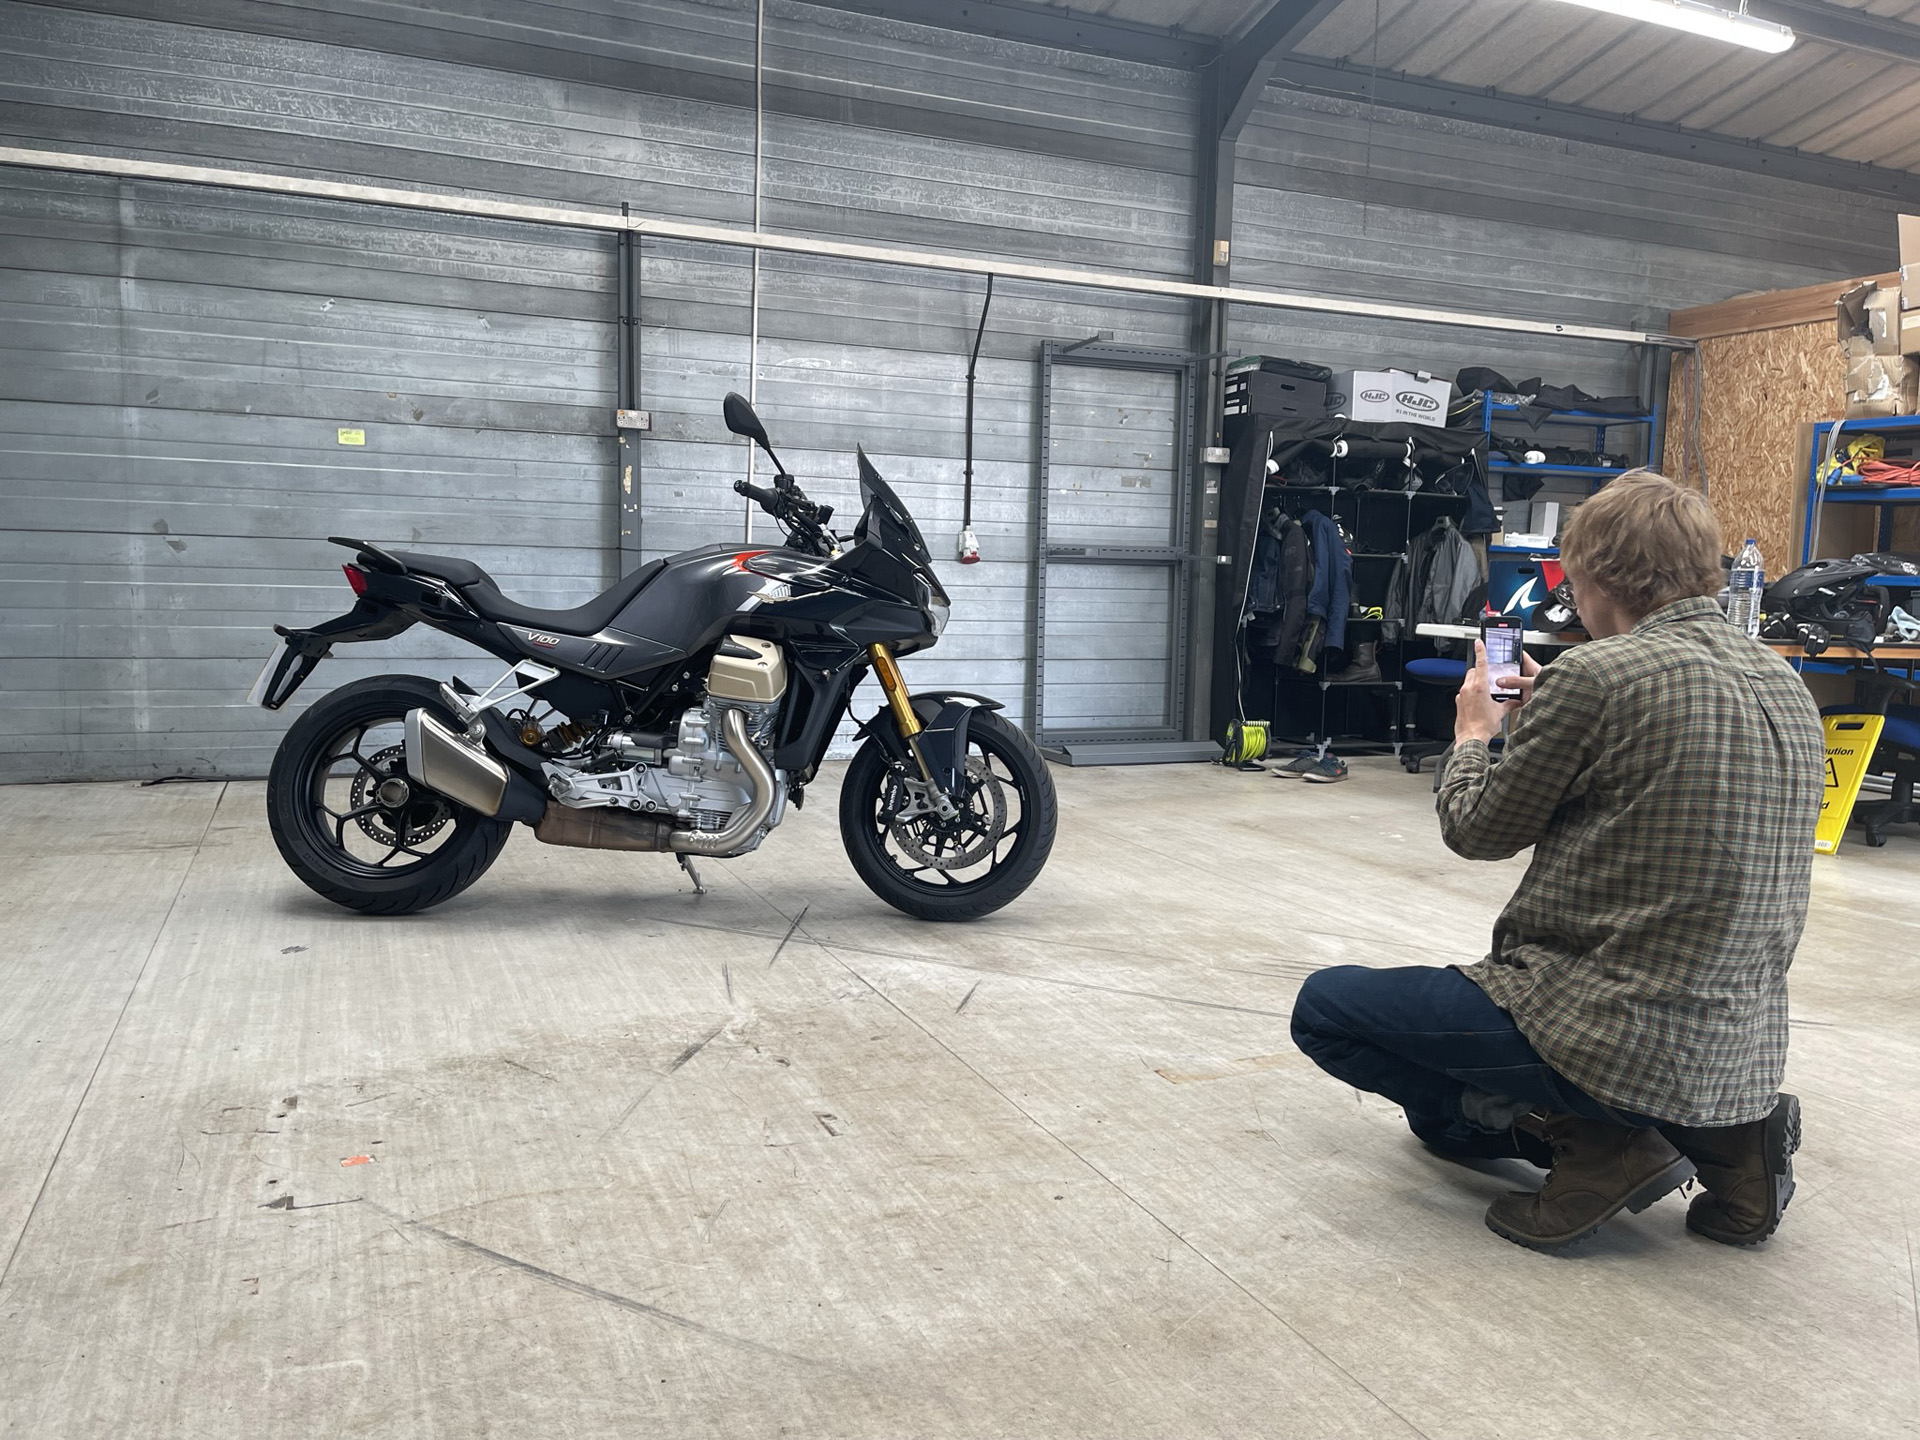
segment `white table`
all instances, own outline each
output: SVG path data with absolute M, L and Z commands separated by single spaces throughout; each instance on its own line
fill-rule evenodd
M 1424 637 L 1474 640 L 1481 636 L 1478 626 L 1457 624 L 1426 623 L 1416 627 L 1416 633 Z M 1523 633 L 1523 644 L 1563 648 L 1584 642 L 1589 637 L 1575 632 L 1543 632 L 1528 630 Z

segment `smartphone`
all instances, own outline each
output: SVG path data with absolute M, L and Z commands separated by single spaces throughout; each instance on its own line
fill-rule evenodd
M 1507 682 L 1521 673 L 1521 658 L 1523 651 L 1524 623 L 1520 618 L 1511 616 L 1486 616 L 1481 623 L 1481 636 L 1486 652 L 1489 691 L 1498 699 L 1518 699 L 1518 687 Z

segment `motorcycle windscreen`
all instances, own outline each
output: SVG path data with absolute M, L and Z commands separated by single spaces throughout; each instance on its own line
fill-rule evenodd
M 863 513 L 854 537 L 859 543 L 873 543 L 919 567 L 931 568 L 931 557 L 923 537 L 907 509 L 860 448 L 857 454 Z

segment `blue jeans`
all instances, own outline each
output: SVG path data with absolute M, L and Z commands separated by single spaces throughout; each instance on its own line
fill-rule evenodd
M 1487 1131 L 1469 1122 L 1461 1108 L 1462 1096 L 1472 1090 L 1525 1102 L 1540 1109 L 1636 1127 L 1654 1126 L 1658 1121 L 1606 1105 L 1557 1072 L 1532 1047 L 1510 1016 L 1456 968 L 1423 966 L 1383 969 L 1338 965 L 1313 974 L 1300 989 L 1290 1024 L 1297 1046 L 1323 1070 L 1357 1088 L 1381 1095 L 1402 1106 L 1414 1134 L 1436 1148 L 1465 1156 L 1503 1153 Z

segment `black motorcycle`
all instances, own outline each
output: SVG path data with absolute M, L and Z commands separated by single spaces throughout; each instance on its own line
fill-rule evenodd
M 711 545 L 643 566 L 594 600 L 569 611 L 538 610 L 507 598 L 475 563 L 332 537 L 357 553 L 343 568 L 357 600 L 349 613 L 308 629 L 274 628 L 282 638 L 250 697 L 272 711 L 284 705 L 337 643 L 388 640 L 419 622 L 464 639 L 508 665 L 486 689 L 400 674 L 348 683 L 313 705 L 287 730 L 270 771 L 267 811 L 274 840 L 291 869 L 316 892 L 346 907 L 379 915 L 412 912 L 451 898 L 485 873 L 519 820 L 550 845 L 675 853 L 699 886 L 693 858 L 745 855 L 803 799 L 859 681 L 872 668 L 889 703 L 859 728 L 863 741 L 841 783 L 839 823 L 852 866 L 881 899 L 926 920 L 968 920 L 997 910 L 1025 891 L 1047 861 L 1058 812 L 1048 767 L 994 700 L 960 691 L 909 694 L 895 659 L 935 645 L 950 609 L 917 524 L 862 451 L 857 455 L 864 514 L 846 544 L 828 528 L 833 511 L 808 499 L 774 454 L 763 425 L 742 396 L 726 396 L 727 428 L 765 449 L 776 473 L 771 488 L 735 483 L 785 529 L 785 548 Z

